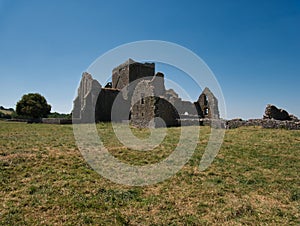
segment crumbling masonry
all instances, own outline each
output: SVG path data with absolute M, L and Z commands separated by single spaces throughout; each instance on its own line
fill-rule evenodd
M 185 119 L 198 119 L 200 118 L 219 119 L 218 101 L 211 91 L 207 88 L 204 89 L 196 102 L 183 101 L 173 89 L 166 90 L 164 83 L 164 74 L 159 72 L 155 74 L 155 63 L 139 63 L 130 59 L 112 70 L 112 82 L 103 87 L 88 73 L 84 71 L 78 90 L 78 95 L 74 101 L 73 118 L 83 123 L 106 121 L 118 121 L 129 120 L 132 125 L 139 127 L 144 127 L 179 126 Z

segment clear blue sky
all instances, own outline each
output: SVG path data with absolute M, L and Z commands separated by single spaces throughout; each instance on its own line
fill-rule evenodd
M 201 57 L 213 71 L 222 88 L 226 103 L 228 118 L 240 117 L 245 118 L 262 117 L 266 104 L 271 103 L 286 109 L 291 113 L 300 116 L 300 107 L 299 103 L 300 89 L 300 1 L 246 1 L 241 0 L 229 1 L 222 0 L 216 1 L 104 1 L 48 0 L 27 1 L 0 0 L 0 72 L 1 76 L 0 105 L 13 108 L 24 93 L 38 92 L 45 96 L 52 107 L 52 111 L 71 112 L 72 104 L 82 72 L 98 57 L 107 51 L 119 45 L 138 40 L 163 40 L 173 42 L 188 48 Z

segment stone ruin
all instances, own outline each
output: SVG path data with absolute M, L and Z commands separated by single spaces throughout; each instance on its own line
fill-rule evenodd
M 290 120 L 292 119 L 289 114 L 288 112 L 283 109 L 278 109 L 276 106 L 269 104 L 266 107 L 265 111 L 265 115 L 262 117 L 265 119 L 269 119 L 282 120 Z
M 208 88 L 205 88 L 196 102 L 185 101 L 181 99 L 175 91 L 171 89 L 166 89 L 164 83 L 164 74 L 160 72 L 155 73 L 155 63 L 139 63 L 130 59 L 112 70 L 112 82 L 110 82 L 103 88 L 97 80 L 93 79 L 89 73 L 84 72 L 78 90 L 78 95 L 74 101 L 73 112 L 73 120 L 82 123 L 117 121 L 129 120 L 132 125 L 139 127 L 148 127 L 149 125 L 153 127 L 170 126 L 178 126 L 182 124 L 201 124 L 201 119 L 219 119 L 218 100 Z
M 295 116 L 282 109 L 278 109 L 275 105 L 268 104 L 266 107 L 265 112 L 262 119 L 251 119 L 247 120 L 237 119 L 227 120 L 226 123 L 226 127 L 229 129 L 237 128 L 243 126 L 261 126 L 262 128 L 277 129 L 299 130 L 300 128 L 300 120 Z

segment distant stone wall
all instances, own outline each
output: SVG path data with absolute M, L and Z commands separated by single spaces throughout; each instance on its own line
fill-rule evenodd
M 72 124 L 72 119 L 58 118 L 42 118 L 42 123 L 49 124 Z
M 200 119 L 195 118 L 189 117 L 191 118 L 182 118 L 178 120 L 182 127 L 183 126 L 198 126 L 196 125 L 205 126 L 210 126 L 214 128 L 219 128 L 234 129 L 246 126 L 257 126 L 262 128 L 271 129 L 279 129 L 296 130 L 300 130 L 300 122 L 298 121 L 283 121 L 271 119 L 251 119 L 247 120 L 237 119 L 228 120 L 216 119 L 206 119 L 208 118 Z
M 300 128 L 300 122 L 288 121 L 269 120 L 264 120 L 262 124 L 263 129 L 264 128 L 273 129 L 280 129 L 295 130 L 299 130 Z
M 39 118 L 37 119 L 9 119 L 6 121 L 13 122 L 17 122 L 32 123 L 37 123 L 54 124 L 72 124 L 72 119 L 60 118 Z
M 277 129 L 297 130 L 299 130 L 300 128 L 300 122 L 296 121 L 285 121 L 270 119 L 252 119 L 246 120 L 238 119 L 235 119 L 231 120 L 227 120 L 226 123 L 226 128 L 231 129 L 238 128 L 244 126 L 261 126 L 262 128 Z

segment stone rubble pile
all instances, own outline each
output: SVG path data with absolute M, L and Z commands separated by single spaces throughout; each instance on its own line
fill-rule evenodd
M 283 120 L 291 120 L 291 118 L 288 112 L 283 109 L 278 109 L 276 106 L 269 104 L 266 107 L 265 111 L 265 115 L 263 117 L 264 119 L 268 119 Z

